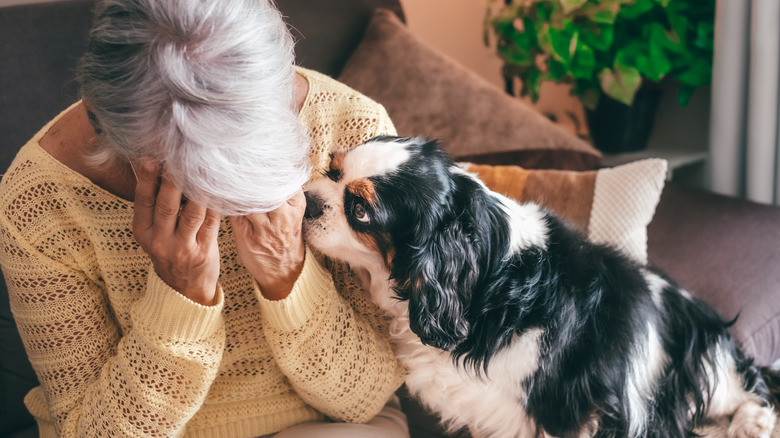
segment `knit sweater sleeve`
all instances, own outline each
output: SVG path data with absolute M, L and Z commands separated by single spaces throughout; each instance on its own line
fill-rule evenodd
M 338 292 L 331 273 L 307 250 L 304 268 L 290 295 L 284 300 L 270 301 L 260 297 L 264 312 L 265 333 L 279 365 L 299 395 L 308 403 L 331 418 L 348 422 L 366 422 L 375 416 L 402 382 L 404 371 L 394 357 L 386 332 L 377 318 L 373 318 L 357 308 Z M 358 288 L 357 282 L 351 287 Z
M 56 184 L 50 184 L 46 194 L 29 199 L 30 190 L 10 190 L 17 199 L 28 199 L 28 203 L 10 203 L 5 195 L 0 216 L 0 261 L 9 290 L 11 308 L 19 331 L 46 398 L 48 409 L 37 413 L 47 424 L 50 420 L 61 437 L 103 436 L 109 430 L 112 436 L 171 437 L 183 430 L 187 421 L 199 408 L 216 373 L 224 345 L 224 329 L 221 317 L 221 303 L 212 307 L 205 307 L 188 300 L 170 288 L 155 275 L 150 267 L 145 294 L 132 306 L 130 323 L 123 325 L 118 322 L 108 295 L 113 293 L 86 261 L 73 254 L 90 254 L 77 227 L 63 228 L 63 218 L 41 206 L 58 202 L 60 207 L 66 202 L 57 194 Z M 83 250 L 77 253 L 66 250 L 77 247 Z
M 327 416 L 341 421 L 364 422 L 374 417 L 403 382 L 405 371 L 395 358 L 381 312 L 367 298 L 359 283 L 345 267 L 317 257 L 307 248 L 303 270 L 290 295 L 282 301 L 267 301 L 259 294 L 264 316 L 264 332 L 278 364 L 299 395 L 308 403 Z M 340 84 L 309 71 L 308 75 L 312 84 L 306 117 L 312 133 L 312 161 L 317 175 L 327 165 L 328 157 L 333 150 L 352 147 L 377 135 L 395 135 L 395 129 L 384 108 Z

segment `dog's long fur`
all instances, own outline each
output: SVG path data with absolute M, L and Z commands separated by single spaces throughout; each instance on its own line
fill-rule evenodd
M 757 368 L 734 344 L 720 315 L 660 273 L 637 263 L 612 247 L 590 243 L 557 217 L 533 204 L 520 204 L 487 189 L 479 180 L 454 165 L 435 143 L 416 138 L 379 137 L 349 152 L 336 154 L 326 175 L 307 186 L 308 207 L 304 227 L 306 241 L 328 256 L 344 260 L 360 275 L 373 300 L 391 316 L 391 330 L 398 356 L 408 369 L 407 385 L 411 393 L 440 415 L 451 428 L 469 427 L 479 435 L 493 437 L 688 437 L 694 428 L 716 418 L 732 417 L 728 436 L 743 438 L 768 438 L 775 420 L 766 385 Z

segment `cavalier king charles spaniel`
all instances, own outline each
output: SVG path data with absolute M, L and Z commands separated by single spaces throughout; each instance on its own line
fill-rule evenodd
M 467 427 L 478 436 L 503 438 L 516 437 L 690 437 L 694 429 L 726 417 L 728 438 L 768 438 L 776 419 L 761 370 L 739 351 L 719 314 L 659 272 L 638 263 L 611 246 L 591 243 L 559 218 L 535 204 L 521 204 L 488 189 L 482 182 L 453 163 L 435 143 L 419 138 L 377 137 L 349 151 L 332 154 L 329 170 L 305 187 L 307 204 L 303 233 L 308 244 L 323 254 L 348 263 L 376 303 L 389 316 L 390 333 L 399 359 L 408 369 L 406 384 L 411 394 L 436 413 L 452 429 Z

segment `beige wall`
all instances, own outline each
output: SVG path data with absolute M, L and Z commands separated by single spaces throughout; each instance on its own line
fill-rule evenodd
M 401 0 L 407 19 L 407 24 L 411 32 L 422 41 L 448 55 L 497 86 L 503 88 L 503 84 L 500 72 L 501 62 L 492 49 L 485 46 L 483 42 L 483 24 L 487 8 L 487 0 Z
M 407 24 L 411 32 L 422 41 L 459 62 L 502 90 L 504 85 L 500 70 L 502 63 L 496 54 L 493 47 L 486 47 L 484 43 L 484 21 L 488 6 L 488 0 L 401 0 L 406 14 Z M 584 124 L 584 115 L 578 100 L 569 95 L 568 88 L 545 83 L 542 90 L 542 97 L 535 107 L 541 112 L 552 116 L 559 124 L 570 132 L 581 136 L 587 134 L 587 129 Z

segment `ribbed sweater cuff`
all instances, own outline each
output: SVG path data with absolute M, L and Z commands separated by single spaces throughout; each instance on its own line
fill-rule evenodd
M 310 317 L 320 305 L 335 294 L 335 288 L 330 272 L 323 268 L 307 247 L 303 269 L 300 275 L 296 281 L 290 294 L 285 299 L 273 301 L 266 299 L 257 287 L 257 294 L 267 322 L 276 328 L 286 331 L 293 331 L 302 328 Z
M 176 341 L 183 340 L 197 340 L 206 338 L 214 334 L 221 326 L 221 312 L 224 305 L 224 299 L 221 287 L 217 286 L 216 304 L 209 306 L 204 306 L 185 297 L 165 283 L 152 268 L 149 271 L 146 294 L 133 307 L 133 321 L 144 329 L 162 338 Z

